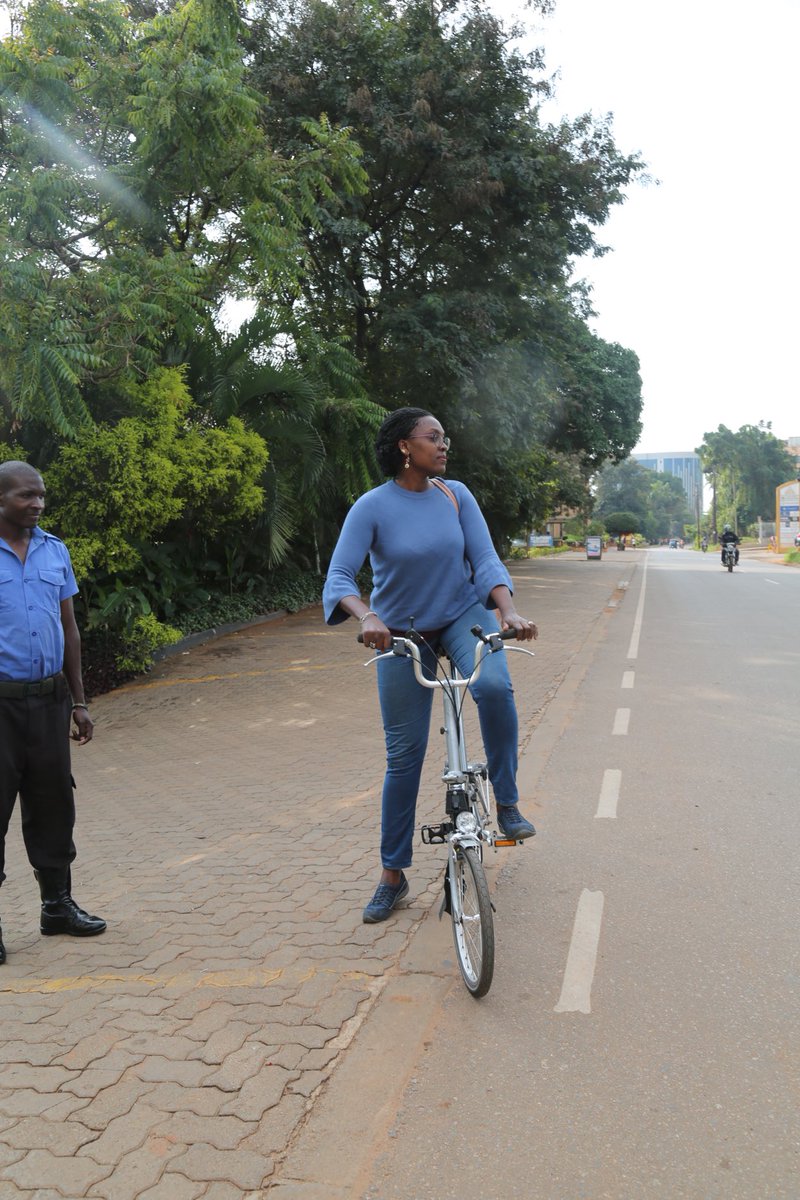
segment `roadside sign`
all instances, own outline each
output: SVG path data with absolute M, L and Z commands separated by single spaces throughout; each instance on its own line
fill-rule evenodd
M 586 539 L 586 551 L 587 559 L 595 558 L 599 559 L 602 558 L 602 539 L 600 535 L 588 535 Z
M 800 533 L 800 480 L 790 480 L 776 487 L 776 539 L 778 552 L 788 551 L 794 548 L 796 536 Z

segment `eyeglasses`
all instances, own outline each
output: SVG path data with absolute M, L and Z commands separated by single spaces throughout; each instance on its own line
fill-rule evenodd
M 427 440 L 437 447 L 440 447 L 449 450 L 451 443 L 451 439 L 447 436 L 442 435 L 438 433 L 431 433 L 420 435 L 411 435 L 405 440 L 420 439 Z

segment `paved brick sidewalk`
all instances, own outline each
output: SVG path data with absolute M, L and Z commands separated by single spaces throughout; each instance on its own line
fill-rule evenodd
M 96 741 L 74 754 L 79 812 L 74 888 L 78 902 L 108 918 L 109 932 L 94 940 L 39 937 L 38 896 L 15 821 L 8 844 L 8 880 L 0 893 L 0 909 L 9 959 L 0 970 L 0 1019 L 4 1043 L 0 1093 L 0 1195 L 3 1200 L 197 1200 L 251 1200 L 266 1194 L 277 1164 L 357 1030 L 418 923 L 438 901 L 442 860 L 435 850 L 419 847 L 411 877 L 413 902 L 383 926 L 363 926 L 360 913 L 375 884 L 383 750 L 373 676 L 363 669 L 351 626 L 328 630 L 315 609 L 217 640 L 160 664 L 150 677 L 95 701 Z M 518 607 L 541 625 L 535 661 L 511 657 L 520 711 L 523 751 L 547 702 L 601 614 L 635 572 L 639 552 L 591 563 L 577 555 L 513 564 Z M 434 736 L 420 804 L 419 822 L 440 819 L 440 744 Z M 525 798 L 525 812 L 536 816 L 535 798 Z

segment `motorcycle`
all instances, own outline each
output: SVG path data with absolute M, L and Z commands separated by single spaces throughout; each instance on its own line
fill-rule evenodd
M 701 542 L 701 549 L 703 553 L 706 553 L 708 548 L 708 541 L 704 538 Z
M 736 548 L 734 543 L 729 542 L 724 544 L 723 555 L 723 566 L 727 567 L 728 572 L 732 572 L 736 559 Z

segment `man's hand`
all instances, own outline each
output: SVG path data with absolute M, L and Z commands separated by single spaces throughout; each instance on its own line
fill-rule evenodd
M 72 729 L 70 735 L 80 746 L 92 740 L 93 735 L 93 722 L 87 709 L 83 707 L 79 707 L 72 710 L 72 720 L 76 728 Z

